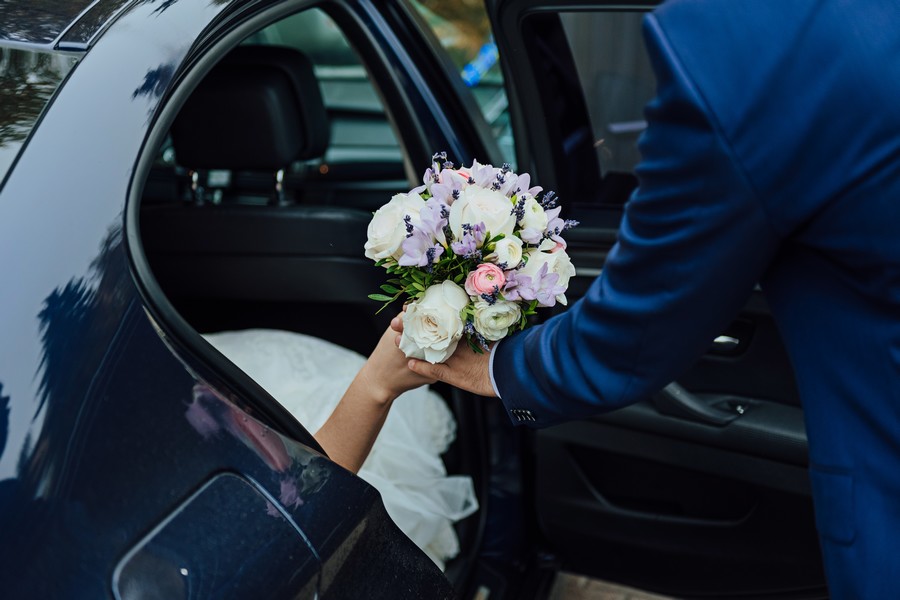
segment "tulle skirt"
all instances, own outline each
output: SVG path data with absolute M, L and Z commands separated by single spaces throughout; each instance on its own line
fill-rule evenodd
M 439 395 L 423 387 L 404 394 L 395 401 L 370 454 L 358 474 L 380 492 L 387 512 L 404 533 L 440 567 L 459 552 L 459 543 L 452 524 L 476 511 L 478 507 L 471 478 L 448 475 L 441 457 L 455 437 L 456 425 L 453 415 Z M 256 329 L 209 334 L 204 337 L 224 355 L 250 376 L 291 412 L 312 433 L 322 426 L 365 361 L 364 357 L 324 340 L 288 331 Z

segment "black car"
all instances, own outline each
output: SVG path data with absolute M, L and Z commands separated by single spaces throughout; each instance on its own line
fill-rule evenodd
M 568 217 L 582 222 L 567 239 L 577 271 L 568 295 L 574 301 L 599 273 L 631 190 L 643 104 L 653 95 L 653 77 L 640 43 L 640 16 L 653 2 L 515 0 L 476 2 L 360 0 L 5 0 L 0 6 L 0 596 L 6 598 L 544 598 L 557 572 L 569 570 L 684 598 L 821 598 L 827 595 L 813 520 L 802 413 L 789 365 L 761 291 L 691 370 L 655 398 L 610 414 L 537 431 L 513 428 L 499 403 L 439 387 L 459 423 L 458 439 L 443 458 L 451 472 L 472 476 L 482 509 L 456 526 L 462 549 L 443 575 L 391 522 L 375 489 L 330 461 L 308 431 L 254 381 L 210 346 L 201 333 L 261 326 L 306 333 L 367 353 L 389 320 L 367 296 L 384 281 L 361 251 L 373 209 L 416 184 L 438 149 L 464 164 L 509 162 L 561 197 Z M 444 28 L 462 13 L 483 24 L 470 30 L 474 43 L 461 43 Z M 198 402 L 220 435 L 203 437 L 185 415 Z M 299 482 L 303 502 L 284 505 L 277 487 L 284 472 Z

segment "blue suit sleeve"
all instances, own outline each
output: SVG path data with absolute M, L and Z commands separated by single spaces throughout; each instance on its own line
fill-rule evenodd
M 644 22 L 644 36 L 658 81 L 657 95 L 646 107 L 648 126 L 639 143 L 642 159 L 637 169 L 639 186 L 626 206 L 616 245 L 612 248 L 602 272 L 585 296 L 564 313 L 502 342 L 494 355 L 493 374 L 501 397 L 513 421 L 539 427 L 608 411 L 644 399 L 686 370 L 739 311 L 775 253 L 779 239 L 753 187 L 710 108 L 671 48 L 657 20 L 651 14 Z

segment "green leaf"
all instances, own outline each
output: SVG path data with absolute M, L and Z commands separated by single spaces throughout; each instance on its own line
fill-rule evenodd
M 391 302 L 397 298 L 395 297 L 388 296 L 381 294 L 368 294 L 368 298 L 375 301 L 384 302 Z
M 391 285 L 387 284 L 380 285 L 380 289 L 388 294 L 392 294 L 393 295 L 397 294 L 401 292 L 401 290 Z
M 412 285 L 415 289 L 419 291 L 424 292 L 426 288 L 424 287 L 426 286 L 421 283 L 417 282 L 413 282 Z
M 522 314 L 518 324 L 518 330 L 524 330 L 526 327 L 528 322 L 527 318 L 525 314 Z

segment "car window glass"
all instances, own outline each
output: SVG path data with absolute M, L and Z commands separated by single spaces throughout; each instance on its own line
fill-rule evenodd
M 510 123 L 507 97 L 496 44 L 491 33 L 491 25 L 482 0 L 449 1 L 445 0 L 412 0 L 412 3 L 424 18 L 449 55 L 465 84 L 472 92 L 500 148 L 503 160 L 515 166 L 514 140 Z
M 337 24 L 323 10 L 311 9 L 291 16 L 269 26 L 248 39 L 246 43 L 288 46 L 301 51 L 312 61 L 332 125 L 331 138 L 325 160 L 326 165 L 360 161 L 376 163 L 394 162 L 399 165 L 402 160 L 400 142 L 387 117 L 384 106 L 363 64 Z
M 74 57 L 63 55 L 0 47 L 0 180 L 2 180 L 45 107 L 64 78 L 77 61 Z
M 642 12 L 605 12 L 585 13 L 560 13 L 561 22 L 570 47 L 583 93 L 593 133 L 597 160 L 602 174 L 628 172 L 633 172 L 639 160 L 637 139 L 646 126 L 643 115 L 643 107 L 652 97 L 655 91 L 655 80 L 641 36 Z

